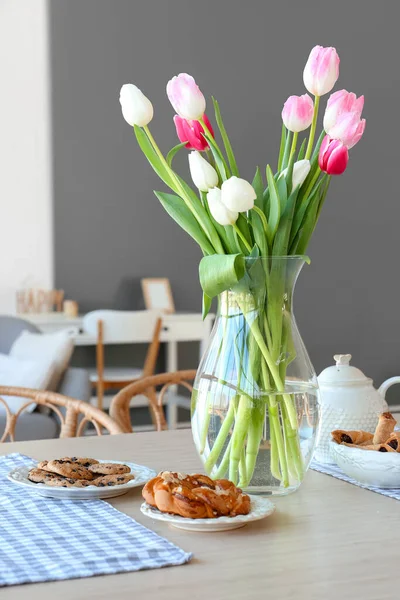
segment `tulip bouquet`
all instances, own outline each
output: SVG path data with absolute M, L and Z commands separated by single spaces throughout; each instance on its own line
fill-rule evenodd
M 219 477 L 229 473 L 229 478 L 246 488 L 251 480 L 262 435 L 259 406 L 249 401 L 249 393 L 240 386 L 241 372 L 252 379 L 252 389 L 264 390 L 273 432 L 271 436 L 271 470 L 286 488 L 292 472 L 301 480 L 303 471 L 297 432 L 298 420 L 294 403 L 285 390 L 286 367 L 293 358 L 290 352 L 290 331 L 284 330 L 282 288 L 279 282 L 285 275 L 275 257 L 304 255 L 321 212 L 328 190 L 331 176 L 343 174 L 348 165 L 349 151 L 363 136 L 366 121 L 361 118 L 364 99 L 344 90 L 336 91 L 328 99 L 323 120 L 323 131 L 317 140 L 316 127 L 321 97 L 331 92 L 339 76 L 339 58 L 335 49 L 317 46 L 312 49 L 303 72 L 304 85 L 311 95 L 290 96 L 284 104 L 282 112 L 282 135 L 275 169 L 269 163 L 263 171 L 258 167 L 251 183 L 241 177 L 232 146 L 223 122 L 218 102 L 213 98 L 216 125 L 222 142 L 217 141 L 212 125 L 205 113 L 206 101 L 194 79 L 189 74 L 181 74 L 168 81 L 167 95 L 175 111 L 174 122 L 180 142 L 164 156 L 148 127 L 153 115 L 152 103 L 135 85 L 127 84 L 121 88 L 120 101 L 124 118 L 133 127 L 139 145 L 154 170 L 172 192 L 154 192 L 165 210 L 199 245 L 203 254 L 199 269 L 200 281 L 203 291 L 203 314 L 207 315 L 213 298 L 229 290 L 238 292 L 236 301 L 248 326 L 249 352 L 237 354 L 237 397 L 232 416 L 222 427 L 205 463 L 207 470 L 214 475 L 220 455 L 224 453 L 225 473 L 218 468 Z M 188 156 L 192 185 L 187 183 L 173 168 L 173 159 L 184 147 L 191 151 Z M 255 262 L 260 258 L 265 291 L 264 307 L 260 308 L 252 286 Z M 281 419 L 274 410 L 276 402 L 282 402 L 285 417 Z M 257 300 L 257 315 L 253 309 Z

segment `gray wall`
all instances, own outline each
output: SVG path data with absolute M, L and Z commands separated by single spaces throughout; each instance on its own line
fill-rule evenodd
M 196 245 L 165 214 L 151 190 L 163 188 L 139 151 L 132 133 L 120 114 L 118 96 L 121 83 L 134 82 L 152 99 L 156 110 L 152 130 L 164 152 L 177 143 L 164 85 L 172 75 L 185 71 L 193 74 L 208 98 L 212 93 L 219 99 L 243 177 L 251 178 L 257 165 L 275 161 L 279 142 L 281 106 L 289 94 L 303 94 L 302 69 L 311 47 L 316 43 L 336 46 L 342 60 L 339 87 L 365 94 L 367 127 L 363 141 L 352 150 L 348 171 L 334 181 L 317 230 L 309 250 L 313 263 L 303 271 L 297 288 L 296 317 L 317 372 L 331 363 L 334 352 L 353 353 L 355 363 L 379 383 L 386 377 L 400 373 L 400 314 L 398 307 L 400 280 L 398 265 L 399 178 L 398 121 L 391 125 L 392 115 L 399 111 L 400 73 L 398 66 L 398 19 L 395 1 L 337 0 L 333 3 L 317 1 L 207 0 L 51 0 L 51 17 L 54 154 L 56 284 L 80 302 L 82 308 L 139 306 L 141 298 L 136 284 L 142 276 L 167 276 L 171 280 L 178 309 L 200 310 L 200 289 L 196 272 L 200 255 Z M 183 154 L 177 162 L 183 171 L 187 168 Z M 400 399 L 400 391 L 391 396 Z

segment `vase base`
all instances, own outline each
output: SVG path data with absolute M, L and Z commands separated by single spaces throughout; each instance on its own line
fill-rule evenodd
M 285 496 L 294 493 L 301 486 L 297 485 L 298 486 L 289 486 L 285 488 L 277 486 L 250 486 L 246 488 L 243 488 L 243 491 L 247 493 L 252 495 L 267 496 L 274 496 L 276 497 L 281 496 Z

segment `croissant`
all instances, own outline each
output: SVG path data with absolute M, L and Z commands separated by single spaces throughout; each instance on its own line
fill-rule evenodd
M 372 433 L 366 432 L 361 430 L 355 431 L 336 430 L 331 432 L 332 437 L 338 444 L 345 443 L 349 445 L 359 445 L 372 444 L 373 437 L 374 437 Z
M 392 433 L 396 424 L 396 421 L 390 412 L 385 412 L 380 415 L 373 439 L 373 444 L 382 444 L 386 442 L 386 441 Z
M 398 453 L 400 452 L 400 432 L 396 432 L 398 431 L 392 433 L 388 439 L 386 440 L 385 444 L 389 446 Z
M 158 476 L 149 481 L 144 487 L 142 493 L 143 497 L 147 503 L 163 512 L 170 513 L 193 519 L 204 518 L 216 518 L 220 516 L 235 516 L 241 514 L 248 514 L 250 510 L 250 498 L 231 482 L 227 480 L 212 480 L 207 476 L 198 474 L 188 475 L 175 472 L 161 472 Z

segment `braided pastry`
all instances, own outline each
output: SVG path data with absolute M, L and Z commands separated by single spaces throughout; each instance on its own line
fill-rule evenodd
M 189 475 L 167 471 L 161 473 L 146 484 L 143 489 L 142 494 L 147 503 L 163 512 L 170 513 L 193 519 L 204 518 L 216 518 L 222 516 L 229 516 L 244 515 L 250 513 L 250 498 L 231 482 L 223 479 L 214 481 L 204 475 L 197 474 Z

